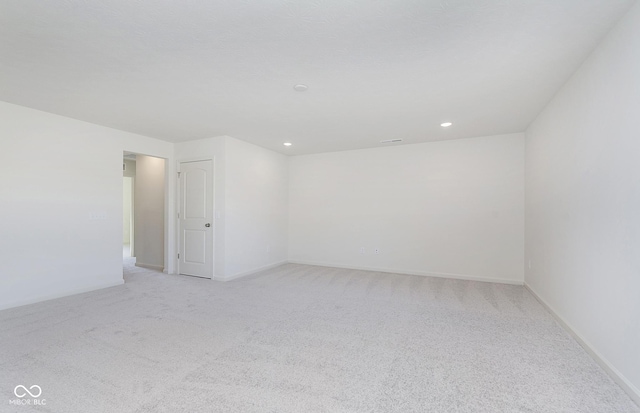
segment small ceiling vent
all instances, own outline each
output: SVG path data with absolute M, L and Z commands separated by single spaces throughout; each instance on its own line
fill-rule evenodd
M 404 140 L 397 138 L 399 139 L 395 139 L 383 140 L 379 142 L 385 144 L 392 143 L 396 143 L 401 142 Z

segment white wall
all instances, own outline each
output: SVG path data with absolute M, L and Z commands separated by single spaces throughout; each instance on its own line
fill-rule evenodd
M 122 151 L 126 150 L 173 158 L 173 145 L 153 139 L 14 105 L 0 102 L 0 194 L 0 213 L 4 217 L 0 222 L 0 309 L 122 283 Z M 106 219 L 90 219 L 92 215 Z
M 226 219 L 225 246 L 226 253 L 225 262 L 225 279 L 233 278 L 269 266 L 285 262 L 287 258 L 288 173 L 287 156 L 232 138 L 226 137 L 226 183 L 225 187 Z
M 136 155 L 136 176 L 134 184 L 134 197 L 135 201 L 134 214 L 135 237 L 134 241 L 135 247 L 136 265 L 164 270 L 164 252 L 165 244 L 164 240 L 165 232 L 164 224 L 165 218 L 165 159 L 142 155 Z
M 526 144 L 526 262 L 532 262 L 525 275 L 526 282 L 619 376 L 640 403 L 640 267 L 640 4 L 636 4 L 629 13 L 607 37 L 528 129 Z
M 428 275 L 442 275 L 473 279 L 519 283 L 523 280 L 524 204 L 524 136 L 520 134 L 508 135 L 290 157 L 290 179 L 289 260 L 296 262 Z M 374 254 L 375 247 L 380 249 L 380 254 Z M 365 254 L 360 253 L 360 247 L 365 247 Z
M 123 176 L 126 177 L 135 177 L 136 171 L 136 163 L 134 160 L 128 159 L 123 159 L 123 163 L 126 165 L 126 169 L 123 172 Z

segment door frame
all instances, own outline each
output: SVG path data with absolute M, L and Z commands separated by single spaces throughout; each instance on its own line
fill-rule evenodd
M 134 238 L 135 240 L 135 176 L 123 176 L 123 180 L 126 179 L 130 179 L 131 183 L 130 188 L 130 215 L 129 219 L 130 223 L 130 229 L 129 227 L 130 234 L 129 238 L 130 252 L 130 257 L 135 257 Z
M 172 180 L 174 176 L 171 169 L 174 160 L 173 156 L 169 156 L 155 153 L 130 149 L 125 146 L 122 151 L 124 155 L 126 153 L 163 159 L 165 163 L 164 184 L 164 207 L 165 211 L 164 218 L 164 256 L 163 273 L 171 273 L 172 269 L 178 267 L 172 266 L 173 262 L 171 257 L 175 250 L 175 246 L 169 242 L 176 227 L 175 222 L 170 217 L 173 213 L 170 207 L 175 204 L 175 194 L 172 193 L 172 189 L 175 187 Z M 135 187 L 136 177 L 132 177 L 132 196 L 133 208 L 132 212 L 135 210 Z M 136 251 L 132 243 L 131 248 L 132 254 Z M 132 214 L 132 227 L 135 221 L 134 214 Z M 135 237 L 135 230 L 132 228 L 133 237 Z
M 175 245 L 177 246 L 175 255 L 176 261 L 176 274 L 181 276 L 180 263 L 180 259 L 176 258 L 182 249 L 180 234 L 182 230 L 179 215 L 181 211 L 181 202 L 182 198 L 180 172 L 181 174 L 181 164 L 204 161 L 211 161 L 212 165 L 212 177 L 210 185 L 211 195 L 212 193 L 211 214 L 213 223 L 212 246 L 213 250 L 210 270 L 211 274 L 210 280 L 216 280 L 215 270 L 216 256 L 216 238 L 218 225 L 218 220 L 215 213 L 216 209 L 216 193 L 215 189 L 216 173 L 216 164 L 215 157 L 197 157 L 195 158 L 188 158 L 176 160 L 176 209 L 176 222 Z M 203 277 L 198 278 L 207 279 Z

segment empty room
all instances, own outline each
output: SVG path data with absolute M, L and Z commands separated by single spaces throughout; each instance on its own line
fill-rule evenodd
M 0 0 L 0 367 L 0 412 L 190 412 L 529 412 L 640 413 L 640 3 L 634 0 L 306 0 L 230 1 Z

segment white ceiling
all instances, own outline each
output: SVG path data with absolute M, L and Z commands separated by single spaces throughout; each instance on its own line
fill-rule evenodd
M 382 139 L 401 138 L 410 143 L 523 131 L 605 34 L 634 2 L 630 0 L 230 0 L 82 1 L 0 0 L 0 100 L 175 142 L 227 134 L 283 153 L 299 154 L 379 146 Z M 308 91 L 300 93 L 292 89 L 297 82 L 309 85 Z M 448 119 L 455 124 L 445 131 L 438 125 Z M 281 144 L 286 141 L 294 142 L 289 149 Z

